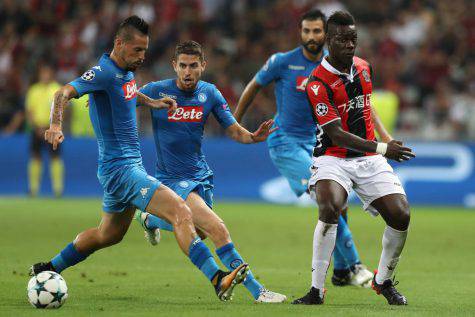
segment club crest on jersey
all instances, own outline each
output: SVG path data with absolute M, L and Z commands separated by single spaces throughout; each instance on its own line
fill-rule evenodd
M 89 81 L 90 81 L 95 78 L 95 73 L 92 69 L 87 71 L 80 77 L 84 80 Z
M 206 103 L 207 98 L 206 94 L 202 93 L 201 92 L 198 96 L 198 99 L 199 101 L 204 103 L 205 101 Z
M 315 106 L 315 111 L 318 116 L 325 116 L 328 112 L 328 106 L 324 103 L 318 103 L 316 107 Z
M 366 82 L 370 82 L 370 76 L 365 68 L 362 72 L 362 74 Z
M 124 84 L 122 87 L 124 94 L 125 100 L 129 100 L 135 98 L 137 94 L 137 88 L 136 84 L 135 79 Z
M 298 76 L 296 80 L 296 90 L 300 91 L 305 92 L 306 86 L 308 82 L 308 77 L 302 76 Z
M 174 113 L 170 115 L 169 113 L 168 115 L 168 121 L 171 122 L 201 122 L 203 117 L 203 106 L 187 106 L 185 107 L 178 107 Z

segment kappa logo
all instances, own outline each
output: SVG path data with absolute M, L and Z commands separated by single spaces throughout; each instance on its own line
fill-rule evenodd
M 176 122 L 201 122 L 203 117 L 203 106 L 187 106 L 185 107 L 178 107 L 175 112 L 171 115 L 169 113 L 168 117 L 168 121 L 171 122 L 175 121 Z
M 308 77 L 302 76 L 298 76 L 296 79 L 296 90 L 300 91 L 305 92 L 306 87 L 308 82 Z
M 135 79 L 124 84 L 122 87 L 124 94 L 124 96 L 126 100 L 130 100 L 136 97 L 137 93 L 137 87 Z
M 96 69 L 98 69 L 96 70 L 102 71 L 101 66 L 95 66 L 91 68 Z
M 328 112 L 328 106 L 324 103 L 318 103 L 316 107 L 315 106 L 315 111 L 318 116 L 325 116 Z
M 90 81 L 94 79 L 95 77 L 95 73 L 92 69 L 87 71 L 80 77 L 84 80 L 89 81 Z
M 148 190 L 151 188 L 142 188 L 141 187 L 140 192 L 142 196 L 144 200 L 146 196 L 148 192 Z

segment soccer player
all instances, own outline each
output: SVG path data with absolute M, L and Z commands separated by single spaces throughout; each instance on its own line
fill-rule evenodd
M 311 71 L 318 66 L 327 52 L 323 48 L 325 41 L 325 29 L 326 17 L 320 10 L 312 10 L 302 15 L 300 22 L 301 45 L 293 50 L 285 53 L 273 54 L 247 86 L 241 96 L 234 114 L 239 123 L 260 89 L 273 81 L 275 82 L 275 93 L 277 104 L 277 112 L 275 116 L 275 125 L 280 128 L 269 137 L 267 142 L 271 159 L 278 170 L 287 180 L 294 193 L 299 197 L 306 194 L 312 161 L 312 151 L 316 141 L 315 133 L 316 127 L 311 115 L 311 108 L 305 95 L 305 87 Z M 343 208 L 343 214 L 338 220 L 338 227 L 336 247 L 334 251 L 334 269 L 332 283 L 337 286 L 353 285 L 369 287 L 373 274 L 362 265 L 348 225 L 346 215 L 347 208 Z
M 370 98 L 372 91 L 372 69 L 369 63 L 362 59 L 354 56 L 357 39 L 357 34 L 353 17 L 349 13 L 337 11 L 328 18 L 326 29 L 326 38 L 329 54 L 312 73 L 308 81 L 306 92 L 311 104 L 313 116 L 323 132 L 318 138 L 318 143 L 313 152 L 313 173 L 309 182 L 310 194 L 315 197 L 319 208 L 319 219 L 314 232 L 311 289 L 305 296 L 294 301 L 293 304 L 323 304 L 325 295 L 324 284 L 337 234 L 339 212 L 346 205 L 349 192 L 353 188 L 363 202 L 364 209 L 374 215 L 380 214 L 386 223 L 382 241 L 383 248 L 377 271 L 372 281 L 372 287 L 379 294 L 383 294 L 390 305 L 407 305 L 407 299 L 397 291 L 392 276 L 406 240 L 410 218 L 409 205 L 400 181 L 385 158 L 401 162 L 415 157 L 411 149 L 403 146 L 401 142 L 393 140 L 388 143 L 376 141 Z
M 196 233 L 190 210 L 183 200 L 170 189 L 151 176 L 147 174 L 142 164 L 136 119 L 136 105 L 137 101 L 152 108 L 172 111 L 176 110 L 176 102 L 169 98 L 153 100 L 137 92 L 136 85 L 133 72 L 143 63 L 149 40 L 147 22 L 136 16 L 131 16 L 121 23 L 116 34 L 111 54 L 104 54 L 97 64 L 78 78 L 61 88 L 55 95 L 52 107 L 50 128 L 45 132 L 45 137 L 55 150 L 64 139 L 62 131 L 62 111 L 70 99 L 89 93 L 89 113 L 97 137 L 99 150 L 98 178 L 104 190 L 102 219 L 98 227 L 89 229 L 81 233 L 57 255 L 50 262 L 34 264 L 29 272 L 34 275 L 46 270 L 59 272 L 84 260 L 93 252 L 120 242 L 128 229 L 136 208 L 152 213 L 165 219 L 173 226 L 177 242 L 182 250 L 212 283 L 220 300 L 227 300 L 231 298 L 234 286 L 244 280 L 248 271 L 248 265 L 242 262 L 229 273 L 221 271 L 207 246 L 201 240 Z
M 54 72 L 51 66 L 45 64 L 39 67 L 38 76 L 38 82 L 34 83 L 27 91 L 25 104 L 28 121 L 31 126 L 31 158 L 28 165 L 29 191 L 31 196 L 37 196 L 39 192 L 40 188 L 42 172 L 42 166 L 41 149 L 47 145 L 44 139 L 44 134 L 49 125 L 49 118 L 50 108 L 54 93 L 62 86 L 54 79 Z M 56 197 L 60 197 L 63 192 L 63 182 L 64 166 L 59 151 L 53 151 L 50 146 L 48 148 L 51 159 L 50 162 L 50 175 L 53 192 Z
M 139 89 L 143 94 L 151 98 L 169 97 L 177 101 L 178 107 L 174 114 L 151 109 L 152 121 L 157 154 L 156 177 L 183 198 L 191 209 L 193 222 L 201 235 L 209 237 L 216 247 L 216 252 L 221 261 L 228 269 L 233 270 L 244 262 L 232 241 L 228 230 L 221 218 L 212 210 L 213 198 L 213 173 L 206 161 L 201 148 L 204 128 L 207 119 L 212 114 L 226 131 L 229 137 L 238 142 L 247 144 L 261 142 L 267 139 L 274 121 L 269 120 L 261 124 L 255 132 L 251 133 L 236 122 L 224 98 L 215 85 L 199 80 L 206 67 L 206 63 L 201 45 L 193 41 L 186 41 L 176 46 L 175 54 L 172 64 L 178 77 L 150 83 Z M 250 271 L 243 283 L 257 302 L 278 303 L 285 301 L 286 296 L 266 289 L 254 277 Z M 137 211 L 136 219 L 140 221 L 153 245 L 157 243 L 159 233 L 158 229 L 173 230 L 171 226 L 158 217 Z

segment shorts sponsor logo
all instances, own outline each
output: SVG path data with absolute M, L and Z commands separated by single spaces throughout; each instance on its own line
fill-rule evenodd
M 315 106 L 315 111 L 318 116 L 325 116 L 328 112 L 328 106 L 324 103 L 318 103 L 316 107 Z
M 171 115 L 169 113 L 168 117 L 168 121 L 171 122 L 175 121 L 176 122 L 201 122 L 203 117 L 203 106 L 187 106 L 185 107 L 178 107 L 176 111 Z
M 95 74 L 94 70 L 91 69 L 91 70 L 86 71 L 81 77 L 83 80 L 90 81 L 94 79 L 95 78 Z
M 131 80 L 123 85 L 122 87 L 124 94 L 125 100 L 130 100 L 136 97 L 137 93 L 137 86 L 135 80 Z
M 296 79 L 296 87 L 297 91 L 300 91 L 305 92 L 306 86 L 308 82 L 308 77 L 302 76 L 298 76 Z

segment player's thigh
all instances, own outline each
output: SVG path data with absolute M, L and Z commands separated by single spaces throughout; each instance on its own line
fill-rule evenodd
M 191 219 L 191 214 L 189 209 L 186 205 L 185 201 L 180 197 L 172 190 L 163 184 L 161 184 L 155 191 L 145 210 L 146 211 L 159 217 L 164 219 L 173 224 L 178 222 L 183 217 L 189 216 Z
M 334 212 L 339 214 L 341 210 L 345 208 L 347 202 L 348 194 L 344 187 L 338 182 L 334 180 L 330 179 L 322 179 L 317 182 L 314 188 L 316 200 L 320 210 L 324 210 L 330 212 Z
M 191 192 L 186 199 L 186 203 L 191 210 L 192 214 L 193 222 L 197 227 L 203 230 L 207 233 L 217 230 L 221 231 L 225 229 L 223 220 L 206 204 L 202 197 L 195 192 Z
M 295 145 L 288 144 L 269 148 L 269 153 L 274 165 L 278 169 L 279 173 L 287 179 L 291 188 L 297 196 L 299 196 L 306 192 L 309 179 L 311 175 L 310 170 L 312 163 L 311 155 L 304 147 L 297 144 Z
M 131 206 L 127 206 L 123 211 L 119 212 L 103 212 L 101 221 L 99 226 L 99 230 L 104 238 L 114 240 L 114 239 L 119 240 L 124 236 L 128 229 L 132 220 L 135 211 L 135 207 Z
M 375 208 L 379 213 L 388 225 L 397 230 L 407 230 L 410 220 L 410 210 L 406 195 L 398 193 L 386 195 L 375 200 L 370 205 Z

